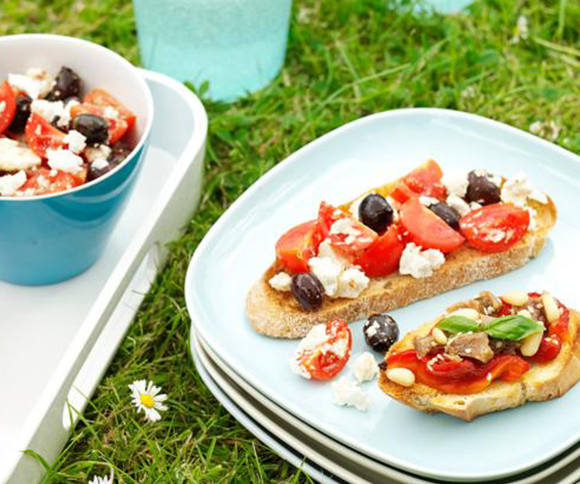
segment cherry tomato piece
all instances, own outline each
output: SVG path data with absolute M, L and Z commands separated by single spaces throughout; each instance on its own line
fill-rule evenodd
M 381 235 L 359 258 L 354 261 L 354 265 L 359 265 L 368 277 L 384 277 L 397 270 L 399 266 L 399 262 L 404 249 L 405 245 L 400 236 L 397 225 L 391 225 L 384 234 Z
M 10 85 L 6 80 L 0 86 L 0 133 L 3 133 L 11 124 L 16 112 L 16 96 Z
M 30 189 L 34 190 L 34 195 L 43 195 L 65 191 L 84 184 L 86 180 L 87 170 L 84 166 L 82 170 L 74 174 L 62 171 L 58 171 L 54 175 L 52 170 L 45 168 L 40 168 L 28 171 L 27 174 L 28 180 L 18 191 L 25 192 Z
M 313 379 L 320 380 L 327 380 L 336 376 L 344 367 L 350 357 L 352 346 L 352 335 L 347 323 L 341 320 L 335 320 L 326 324 L 326 333 L 327 339 L 322 343 L 313 349 L 304 351 L 299 357 L 299 364 Z
M 111 94 L 99 88 L 92 90 L 85 95 L 83 102 L 104 108 L 108 106 L 111 107 L 117 111 L 122 119 L 125 120 L 129 128 L 134 125 L 136 118 L 135 114 L 133 113 Z
M 41 116 L 35 113 L 31 113 L 25 128 L 25 136 L 30 148 L 34 153 L 42 158 L 46 158 L 46 149 L 54 149 L 63 148 L 67 145 L 64 141 L 65 134 L 53 126 L 45 119 Z
M 426 207 L 420 203 L 418 199 L 414 198 L 408 200 L 401 208 L 399 215 L 401 223 L 408 233 L 408 238 L 416 244 L 426 249 L 436 249 L 445 253 L 449 253 L 462 245 L 465 240 L 463 236 L 453 229 L 434 213 Z
M 317 230 L 317 221 L 310 221 L 292 228 L 280 237 L 275 246 L 277 259 L 290 273 L 300 273 L 309 271 L 308 262 L 317 252 L 320 241 Z
M 429 160 L 414 170 L 404 177 L 404 183 L 414 192 L 426 196 L 436 198 L 442 201 L 445 200 L 447 191 L 441 182 L 443 176 L 443 172 L 439 165 L 433 160 Z
M 466 214 L 460 221 L 460 228 L 470 245 L 484 252 L 501 252 L 506 250 L 523 238 L 527 231 L 530 221 L 530 215 L 528 211 L 510 204 L 500 203 L 481 207 Z

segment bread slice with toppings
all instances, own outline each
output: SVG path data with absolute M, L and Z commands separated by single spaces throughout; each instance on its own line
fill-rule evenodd
M 445 393 L 421 383 L 415 383 L 407 388 L 394 382 L 387 376 L 388 368 L 387 359 L 391 356 L 413 348 L 415 339 L 429 335 L 433 329 L 444 317 L 439 317 L 410 332 L 402 339 L 392 346 L 381 365 L 378 381 L 381 389 L 391 397 L 417 410 L 429 413 L 442 412 L 469 422 L 480 415 L 520 406 L 529 401 L 543 401 L 562 396 L 580 380 L 580 314 L 571 308 L 568 329 L 568 338 L 563 342 L 558 356 L 550 362 L 540 364 L 532 363 L 530 368 L 518 382 L 508 382 L 495 380 L 483 391 L 473 394 L 461 394 Z M 449 311 L 463 306 L 467 308 L 471 305 L 469 301 L 452 307 Z
M 302 308 L 290 292 L 279 291 L 272 288 L 269 281 L 278 271 L 275 263 L 271 265 L 249 291 L 246 302 L 246 315 L 257 332 L 273 337 L 286 338 L 300 338 L 305 336 L 312 326 L 336 319 L 343 319 L 349 322 L 365 318 L 374 313 L 389 311 L 480 280 L 490 279 L 520 268 L 533 258 L 539 255 L 557 218 L 557 210 L 552 200 L 548 199 L 545 205 L 531 200 L 529 204 L 537 213 L 536 218 L 537 226 L 535 230 L 529 230 L 523 238 L 507 250 L 497 253 L 486 253 L 465 245 L 447 255 L 444 264 L 429 277 L 417 279 L 409 275 L 403 275 L 397 272 L 386 277 L 372 278 L 367 288 L 356 299 L 336 298 L 325 298 L 321 308 L 315 311 L 308 311 Z

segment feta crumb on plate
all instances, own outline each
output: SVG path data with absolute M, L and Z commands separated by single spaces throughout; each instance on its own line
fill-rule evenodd
M 63 139 L 64 142 L 68 144 L 69 150 L 76 154 L 81 153 L 85 149 L 86 145 L 86 137 L 81 133 L 75 130 L 70 130 L 67 134 Z
M 371 381 L 374 379 L 378 372 L 378 365 L 376 361 L 374 356 L 369 352 L 364 352 L 357 357 L 352 365 L 352 370 L 355 377 L 360 383 Z
M 72 173 L 76 173 L 80 171 L 83 164 L 83 159 L 69 150 L 60 148 L 56 149 L 47 149 L 46 152 L 48 160 L 48 165 L 53 169 Z
M 424 250 L 413 243 L 408 243 L 404 250 L 400 261 L 399 270 L 400 274 L 407 274 L 417 278 L 422 278 L 431 276 L 435 270 L 442 266 L 445 260 L 443 253 L 438 250 L 432 249 Z
M 370 398 L 366 392 L 361 388 L 357 382 L 346 376 L 344 376 L 331 384 L 333 403 L 339 406 L 351 406 L 362 412 L 368 411 L 370 404 Z
M 276 290 L 281 291 L 290 291 L 291 289 L 292 278 L 288 274 L 284 272 L 280 272 L 271 278 L 269 281 L 270 286 Z M 94 162 L 93 165 L 94 167 Z
M 41 158 L 35 154 L 24 144 L 8 138 L 0 138 L 0 170 L 10 172 L 18 170 L 25 170 L 37 166 L 41 164 Z
M 0 196 L 11 196 L 15 195 L 17 190 L 25 184 L 27 180 L 26 173 L 22 170 L 13 175 L 5 175 L 0 177 Z

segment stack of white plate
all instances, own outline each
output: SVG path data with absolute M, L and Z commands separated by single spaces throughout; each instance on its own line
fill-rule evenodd
M 210 231 L 194 255 L 187 277 L 186 298 L 192 321 L 192 353 L 204 381 L 225 407 L 246 427 L 279 454 L 323 482 L 397 483 L 470 482 L 532 483 L 539 482 L 571 484 L 580 479 L 580 388 L 575 387 L 562 398 L 485 416 L 468 423 L 443 415 L 427 415 L 402 405 L 383 394 L 374 381 L 363 385 L 373 401 L 368 412 L 333 405 L 330 384 L 305 380 L 290 371 L 288 362 L 298 344 L 294 341 L 271 339 L 255 333 L 245 316 L 245 299 L 248 289 L 272 261 L 276 238 L 291 226 L 315 217 L 320 200 L 336 204 L 352 199 L 369 188 L 395 178 L 428 158 L 435 158 L 446 172 L 484 168 L 507 177 L 522 170 L 556 201 L 560 218 L 541 256 L 519 270 L 490 281 L 474 284 L 392 312 L 403 334 L 441 312 L 454 302 L 470 298 L 486 288 L 500 294 L 515 289 L 551 291 L 572 307 L 578 307 L 575 275 L 580 273 L 580 257 L 576 256 L 580 240 L 580 220 L 575 212 L 580 193 L 580 162 L 575 155 L 521 131 L 474 115 L 436 109 L 415 109 L 381 113 L 347 125 L 304 147 L 268 173 L 234 203 Z M 362 321 L 351 324 L 354 356 L 367 349 L 362 333 Z

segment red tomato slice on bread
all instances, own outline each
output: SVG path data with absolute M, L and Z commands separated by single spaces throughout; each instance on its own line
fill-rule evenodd
M 46 158 L 46 149 L 54 149 L 63 148 L 67 145 L 64 141 L 65 133 L 52 126 L 46 119 L 36 113 L 31 113 L 27 122 L 25 129 L 25 136 L 31 150 L 38 156 L 42 158 Z
M 401 208 L 399 213 L 401 224 L 408 233 L 406 238 L 425 249 L 436 249 L 445 253 L 449 253 L 462 245 L 465 240 L 463 236 L 452 228 L 433 212 L 419 202 L 418 198 L 411 198 Z
M 16 96 L 10 85 L 6 80 L 0 86 L 0 133 L 3 133 L 11 124 L 16 112 Z
M 528 229 L 530 221 L 530 215 L 528 211 L 510 204 L 500 203 L 484 206 L 465 215 L 460 221 L 460 228 L 470 245 L 484 252 L 501 252 L 506 250 L 522 239 Z
M 111 107 L 117 111 L 122 119 L 126 121 L 129 128 L 130 128 L 135 124 L 136 116 L 124 105 L 112 95 L 103 89 L 96 88 L 87 93 L 84 98 L 83 102 L 105 109 L 107 106 Z
M 328 380 L 334 377 L 343 369 L 351 355 L 352 347 L 352 335 L 347 323 L 342 320 L 337 320 L 326 323 L 326 339 L 314 347 L 302 350 L 298 350 L 295 356 L 302 373 L 309 375 L 312 379 L 319 380 Z
M 429 160 L 417 168 L 404 177 L 405 184 L 414 192 L 420 195 L 436 198 L 440 200 L 444 200 L 447 192 L 446 189 L 441 182 L 443 176 L 443 172 L 439 165 L 433 160 Z
M 275 246 L 277 260 L 291 273 L 310 272 L 308 264 L 309 259 L 316 255 L 320 241 L 317 229 L 317 221 L 313 220 L 294 227 L 282 235 L 278 240 Z
M 364 254 L 354 261 L 354 265 L 359 265 L 368 277 L 384 277 L 397 270 L 405 245 L 399 233 L 398 227 L 393 224 L 363 253 Z

